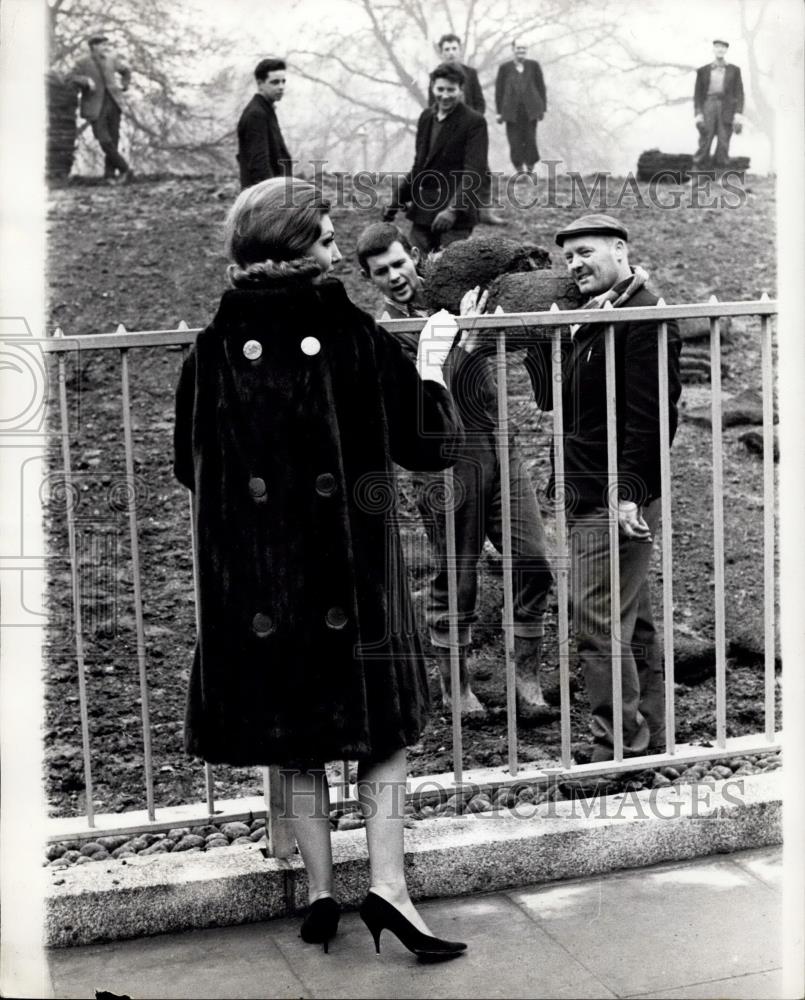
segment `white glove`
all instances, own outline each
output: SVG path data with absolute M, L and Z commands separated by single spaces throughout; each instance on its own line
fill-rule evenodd
M 429 317 L 420 334 L 417 357 L 417 369 L 421 378 L 433 380 L 444 386 L 445 384 L 442 369 L 458 331 L 458 325 L 454 317 L 443 309 Z

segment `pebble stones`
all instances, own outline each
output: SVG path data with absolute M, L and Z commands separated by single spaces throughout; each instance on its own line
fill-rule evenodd
M 405 826 L 410 829 L 420 820 L 466 816 L 504 809 L 530 809 L 543 803 L 572 798 L 619 793 L 631 790 L 664 788 L 691 783 L 708 784 L 776 770 L 782 766 L 781 752 L 767 754 L 738 756 L 727 760 L 706 760 L 676 767 L 669 765 L 617 777 L 609 774 L 605 781 L 589 779 L 586 787 L 578 778 L 573 788 L 570 778 L 560 786 L 548 788 L 539 783 L 505 786 L 489 790 L 476 789 L 452 794 L 445 801 L 406 806 Z M 252 847 L 265 837 L 266 823 L 264 816 L 247 822 L 231 821 L 218 825 L 210 823 L 193 827 L 176 827 L 161 833 L 147 833 L 128 838 L 120 834 L 84 842 L 72 840 L 51 844 L 46 848 L 43 864 L 54 869 L 54 875 L 65 868 L 108 859 L 124 860 L 137 855 L 148 856 L 171 853 L 178 854 L 203 852 L 230 846 Z M 349 805 L 330 811 L 330 821 L 333 831 L 360 830 L 366 824 L 359 812 Z

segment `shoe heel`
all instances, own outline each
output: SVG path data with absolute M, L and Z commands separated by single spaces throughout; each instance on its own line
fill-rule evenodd
M 371 935 L 374 942 L 376 954 L 380 954 L 380 938 L 383 928 L 382 923 L 379 927 L 373 920 L 363 913 L 360 913 L 361 918 L 370 932 Z

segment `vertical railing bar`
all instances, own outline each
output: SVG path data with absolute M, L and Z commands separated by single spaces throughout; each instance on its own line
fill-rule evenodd
M 570 670 L 569 645 L 569 584 L 570 559 L 568 540 L 565 483 L 564 448 L 564 423 L 562 385 L 561 327 L 557 326 L 553 328 L 551 376 L 552 380 L 554 471 L 555 494 L 559 501 L 556 506 L 556 566 L 558 611 L 557 615 L 560 692 L 561 762 L 564 769 L 571 766 Z M 554 303 L 550 309 L 560 311 Z
M 155 820 L 152 750 L 150 724 L 150 708 L 146 667 L 146 658 L 138 538 L 136 495 L 128 366 L 128 349 L 123 347 L 120 351 L 125 460 L 129 489 L 128 509 L 131 550 L 138 663 L 142 718 L 147 809 L 149 819 Z
M 771 322 L 768 316 L 761 316 L 763 428 L 764 514 L 764 666 L 765 688 L 765 736 L 770 743 L 774 740 L 776 716 L 775 707 L 775 494 L 774 471 L 774 411 Z
M 516 679 L 514 653 L 515 640 L 514 635 L 513 565 L 511 531 L 511 493 L 508 421 L 508 396 L 505 329 L 500 329 L 497 333 L 496 375 L 497 379 L 497 448 L 501 489 L 503 579 L 503 624 L 508 746 L 508 764 L 510 774 L 515 775 L 518 771 L 516 708 Z
M 65 359 L 63 354 L 58 355 L 58 379 L 65 500 L 68 536 L 68 547 L 71 571 L 74 625 L 79 694 L 87 821 L 90 828 L 95 827 L 92 776 L 89 737 L 88 706 L 87 699 L 79 571 L 73 505 L 72 475 L 66 385 Z M 61 330 L 57 329 L 53 336 L 62 336 Z
M 446 539 L 446 556 L 448 584 L 448 604 L 450 656 L 450 672 L 452 719 L 452 739 L 454 783 L 457 791 L 463 785 L 463 753 L 460 678 L 460 658 L 458 624 L 458 611 L 455 519 L 454 515 L 455 491 L 453 469 L 448 467 L 443 473 L 445 529 Z
M 613 710 L 613 744 L 614 760 L 619 763 L 623 758 L 622 707 L 621 610 L 619 548 L 618 493 L 617 434 L 615 354 L 615 326 L 611 323 L 605 327 L 605 354 L 606 376 L 608 481 L 608 507 L 611 611 L 610 616 L 611 630 L 612 686 Z
M 725 627 L 725 571 L 724 548 L 723 473 L 722 406 L 720 335 L 720 319 L 715 317 L 710 320 L 711 354 L 711 406 L 713 473 L 713 521 L 714 543 L 716 692 L 716 743 L 719 748 L 725 747 L 726 733 L 726 650 Z M 716 297 L 712 296 L 710 302 L 716 302 Z
M 345 758 L 341 761 L 342 775 L 342 781 L 341 781 L 343 797 L 345 801 L 349 798 L 350 789 L 349 770 L 349 760 Z
M 190 530 L 193 576 L 195 621 L 196 625 L 196 635 L 200 635 L 200 584 L 197 543 L 197 531 L 194 493 L 190 490 L 188 498 L 191 532 Z M 208 762 L 204 762 L 205 796 L 209 817 L 215 816 L 215 798 L 212 766 Z M 182 359 L 186 358 L 190 350 L 190 345 L 184 345 L 182 349 Z M 187 324 L 181 320 L 178 330 L 188 329 Z
M 669 391 L 668 376 L 668 324 L 664 321 L 658 325 L 658 392 L 660 447 L 661 485 L 662 547 L 664 663 L 665 667 L 665 726 L 666 752 L 670 755 L 675 754 L 675 691 L 673 591 L 672 522 Z M 664 300 L 660 299 L 657 306 L 665 306 Z

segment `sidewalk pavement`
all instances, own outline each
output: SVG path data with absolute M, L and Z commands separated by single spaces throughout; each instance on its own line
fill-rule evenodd
M 376 957 L 369 933 L 355 912 L 345 913 L 329 953 L 300 941 L 299 917 L 50 951 L 48 957 L 55 998 L 93 998 L 97 989 L 134 998 L 372 998 L 485 997 L 560 998 L 776 998 L 782 996 L 781 918 L 782 848 L 765 848 L 576 880 L 420 904 L 421 911 L 436 935 L 468 942 L 467 954 L 443 965 L 420 965 L 387 930 L 381 938 L 382 955 Z

